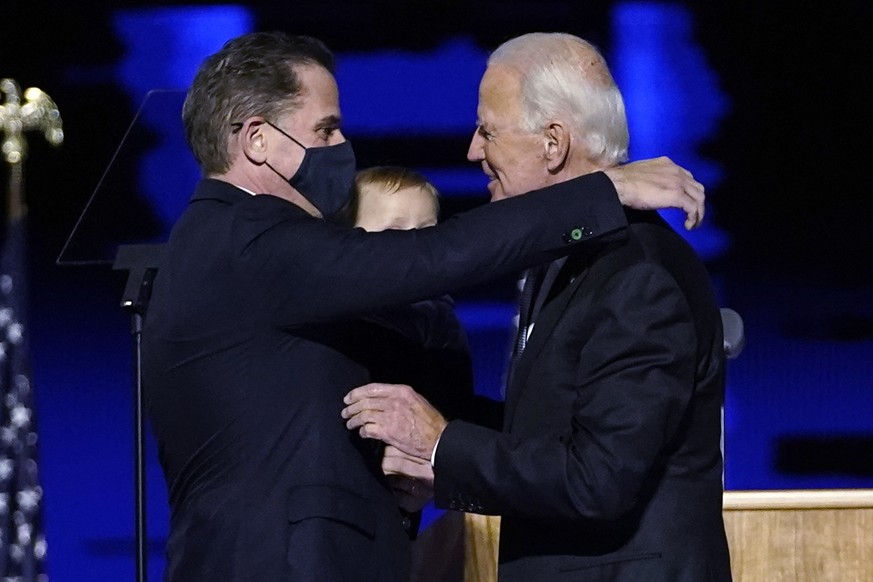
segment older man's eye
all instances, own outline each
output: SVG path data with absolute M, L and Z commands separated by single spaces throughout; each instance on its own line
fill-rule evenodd
M 477 126 L 477 131 L 481 137 L 487 141 L 493 141 L 495 135 L 488 131 L 481 125 Z

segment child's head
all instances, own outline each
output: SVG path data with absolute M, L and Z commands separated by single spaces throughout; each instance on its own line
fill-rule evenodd
M 421 174 L 409 169 L 391 166 L 380 166 L 359 171 L 356 176 L 354 197 L 348 210 L 349 221 L 355 226 L 361 227 L 368 231 L 379 231 L 389 229 L 413 229 L 436 225 L 439 211 L 438 192 Z

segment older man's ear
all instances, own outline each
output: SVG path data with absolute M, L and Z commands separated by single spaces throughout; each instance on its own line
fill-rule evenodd
M 566 165 L 570 149 L 570 134 L 559 120 L 550 122 L 545 131 L 545 156 L 549 172 L 553 174 L 559 173 Z

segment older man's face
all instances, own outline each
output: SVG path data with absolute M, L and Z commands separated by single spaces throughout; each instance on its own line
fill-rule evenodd
M 491 179 L 488 185 L 492 201 L 510 197 L 546 186 L 550 177 L 544 156 L 546 144 L 543 133 L 530 133 L 520 129 L 521 111 L 520 74 L 512 68 L 496 65 L 488 68 L 480 84 L 477 129 L 472 138 L 467 156 L 470 161 L 480 162 L 485 173 Z

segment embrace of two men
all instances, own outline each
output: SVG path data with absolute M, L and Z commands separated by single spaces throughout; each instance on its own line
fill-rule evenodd
M 144 387 L 171 504 L 166 581 L 406 581 L 409 575 L 411 529 L 392 492 L 398 473 L 433 484 L 437 505 L 503 515 L 500 577 L 507 580 L 728 580 L 727 551 L 721 519 L 720 406 L 723 368 L 719 316 L 704 270 L 690 248 L 648 209 L 680 207 L 693 228 L 703 217 L 703 187 L 667 158 L 623 164 L 627 142 L 623 106 L 605 64 L 593 47 L 569 35 L 528 35 L 502 46 L 491 59 L 480 89 L 479 124 L 467 155 L 490 175 L 493 202 L 430 228 L 370 232 L 338 224 L 335 218 L 349 199 L 355 172 L 354 154 L 343 133 L 332 54 L 315 38 L 255 32 L 230 41 L 199 68 L 182 110 L 186 136 L 204 175 L 174 230 L 158 275 L 143 332 Z M 540 285 L 527 348 L 515 358 L 502 429 L 447 420 L 409 387 L 382 384 L 349 348 L 349 331 L 359 319 L 381 308 L 413 302 L 541 264 L 551 264 Z

